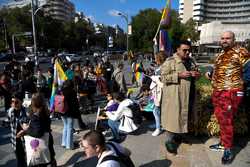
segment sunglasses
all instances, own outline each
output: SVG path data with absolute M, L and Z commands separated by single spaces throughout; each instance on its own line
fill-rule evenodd
M 183 52 L 188 52 L 186 51 L 190 52 L 190 49 L 182 49 Z

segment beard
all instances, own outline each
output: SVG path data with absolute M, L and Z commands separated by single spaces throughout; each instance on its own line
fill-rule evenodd
M 233 44 L 227 43 L 225 42 L 220 44 L 223 50 L 227 50 L 233 47 Z

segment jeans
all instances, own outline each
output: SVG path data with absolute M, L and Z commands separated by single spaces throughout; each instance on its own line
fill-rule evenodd
M 160 107 L 159 106 L 155 106 L 153 112 L 153 113 L 155 120 L 156 129 L 160 129 Z
M 115 139 L 119 139 L 120 138 L 119 135 L 119 128 L 120 122 L 119 121 L 115 121 L 108 119 L 108 124 L 111 129 L 113 136 Z
M 62 116 L 62 120 L 64 125 L 62 137 L 62 143 L 61 145 L 66 147 L 68 149 L 73 149 L 73 129 L 74 119 L 70 117 L 68 117 Z

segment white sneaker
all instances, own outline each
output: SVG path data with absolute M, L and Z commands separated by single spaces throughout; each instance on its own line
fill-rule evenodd
M 152 136 L 158 136 L 161 132 L 161 130 L 160 129 L 156 129 L 152 134 Z

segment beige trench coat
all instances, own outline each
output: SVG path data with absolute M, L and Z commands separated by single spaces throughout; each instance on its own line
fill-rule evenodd
M 175 54 L 174 56 L 167 59 L 162 66 L 161 71 L 161 80 L 163 83 L 163 93 L 162 97 L 161 116 L 162 125 L 165 130 L 175 133 L 187 133 L 188 131 L 188 118 L 189 98 L 191 81 L 191 77 L 190 79 L 178 79 L 178 73 L 180 72 L 187 71 L 180 58 Z

